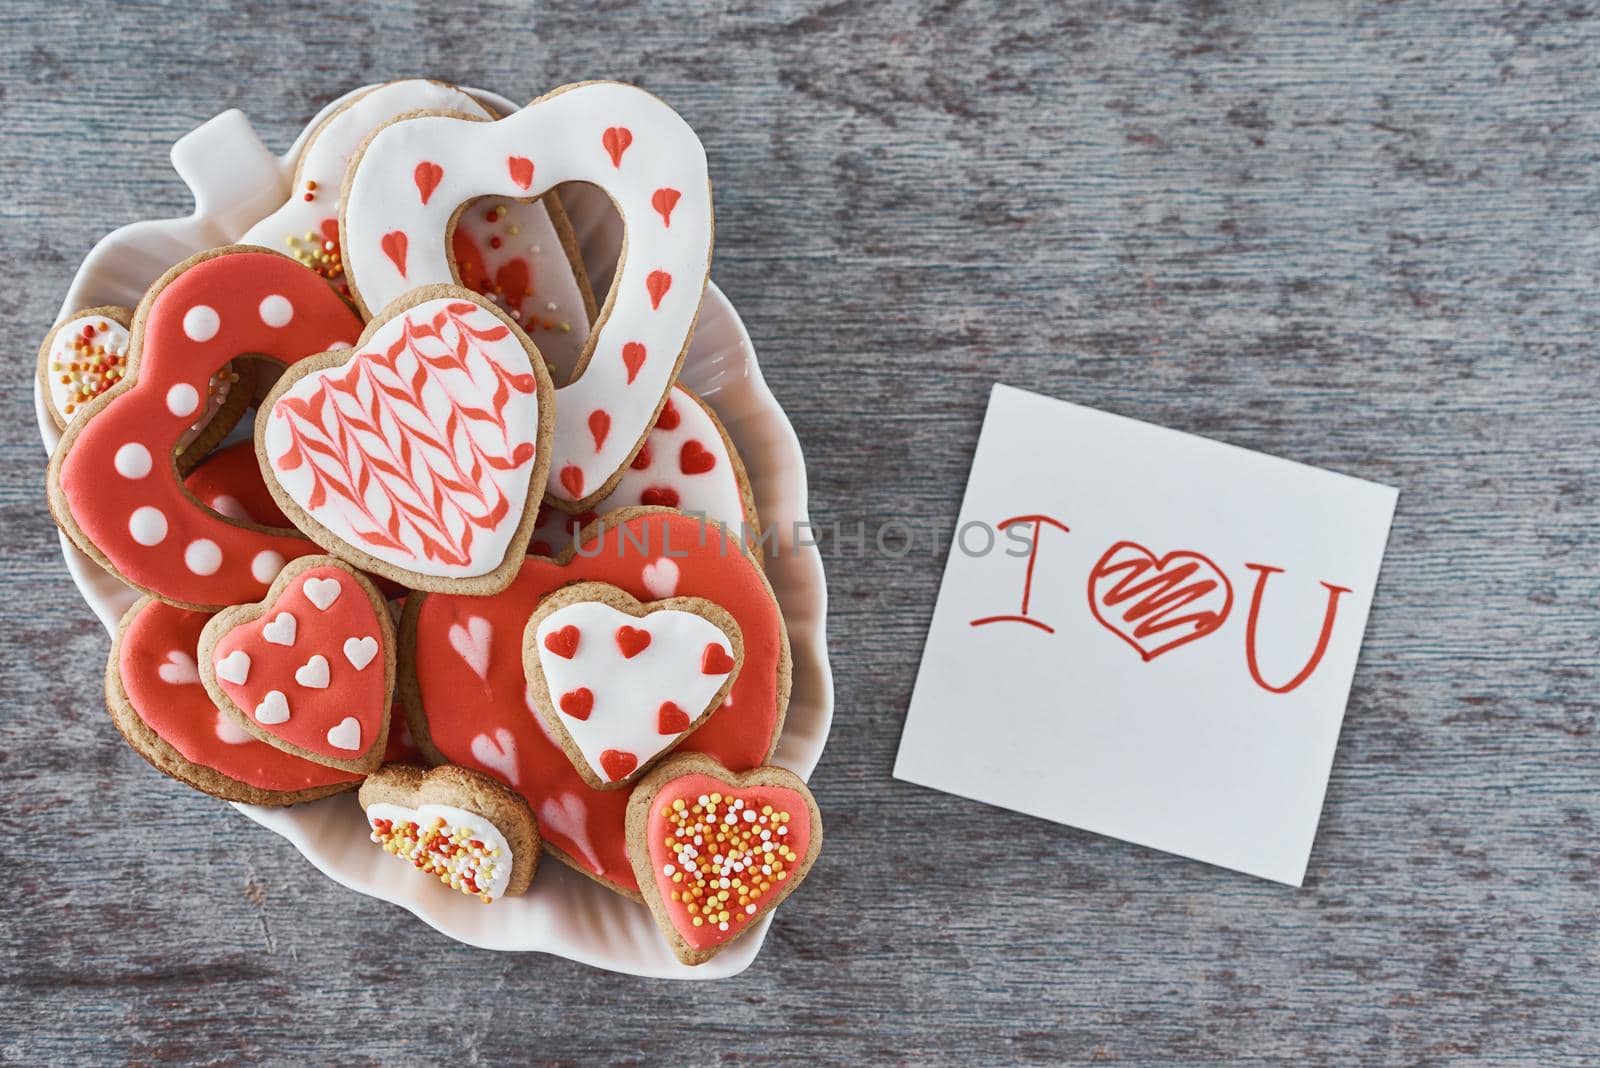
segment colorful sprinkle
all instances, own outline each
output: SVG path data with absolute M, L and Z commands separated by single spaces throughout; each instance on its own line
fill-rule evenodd
M 673 860 L 662 865 L 661 875 L 672 882 L 670 900 L 683 903 L 694 927 L 712 925 L 723 932 L 756 916 L 762 898 L 787 879 L 800 858 L 785 844 L 791 814 L 764 804 L 758 808 L 735 794 L 713 793 L 661 802 L 660 814 L 673 832 L 662 841 Z
M 495 885 L 502 859 L 500 850 L 487 845 L 475 836 L 472 828 L 449 826 L 442 817 L 435 817 L 426 828 L 411 820 L 397 820 L 375 817 L 370 820 L 372 841 L 381 845 L 388 852 L 411 863 L 422 872 L 432 875 L 451 888 L 487 903 L 493 900 L 489 889 Z

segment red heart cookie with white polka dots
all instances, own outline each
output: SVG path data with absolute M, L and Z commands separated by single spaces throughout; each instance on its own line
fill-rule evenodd
M 147 292 L 134 318 L 125 373 L 119 382 L 90 402 L 66 429 L 49 465 L 50 505 L 56 521 L 78 547 L 129 584 L 178 606 L 208 611 L 259 598 L 287 560 L 316 550 L 314 545 L 298 535 L 219 514 L 205 507 L 180 484 L 174 455 L 201 410 L 212 377 L 238 356 L 250 354 L 292 365 L 307 356 L 349 344 L 360 332 L 362 323 L 320 276 L 289 258 L 264 249 L 230 246 L 195 255 L 168 272 Z
M 388 736 L 395 669 L 393 629 L 384 599 L 368 580 L 331 557 L 302 557 L 284 568 L 263 602 L 229 608 L 207 623 L 196 654 L 203 683 L 218 707 L 250 734 L 286 752 L 333 768 L 368 774 L 381 764 Z
M 643 603 L 607 583 L 587 582 L 568 586 L 544 599 L 524 628 L 523 655 L 532 707 L 565 750 L 586 782 L 598 789 L 617 789 L 633 781 L 717 710 L 733 687 L 744 654 L 738 622 L 717 604 L 702 598 L 686 597 Z
M 640 781 L 630 797 L 627 814 L 628 852 L 645 900 L 679 959 L 690 966 L 703 963 L 744 933 L 794 891 L 812 867 L 822 846 L 822 818 L 810 791 L 794 773 L 771 765 L 735 774 L 704 754 L 686 754 L 668 759 Z

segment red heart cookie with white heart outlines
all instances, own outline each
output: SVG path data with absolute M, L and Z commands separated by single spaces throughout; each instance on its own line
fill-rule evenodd
M 488 123 L 438 113 L 399 118 L 370 137 L 349 164 L 341 210 L 342 250 L 353 293 L 367 310 L 379 309 L 413 288 L 452 281 L 448 228 L 466 204 L 482 196 L 540 196 L 564 182 L 588 182 L 609 194 L 625 230 L 625 254 L 571 378 L 556 394 L 557 419 L 546 493 L 566 510 L 581 513 L 609 494 L 656 418 L 682 364 L 708 277 L 713 241 L 712 199 L 705 150 L 684 119 L 658 98 L 636 87 L 610 82 L 590 82 L 558 88 L 510 116 Z
M 122 618 L 106 671 L 106 702 L 114 723 L 133 748 L 158 770 L 198 790 L 226 800 L 265 806 L 282 806 L 316 799 L 356 787 L 360 777 L 297 757 L 258 740 L 216 706 L 204 686 L 195 656 L 208 615 L 174 607 L 149 596 L 136 602 Z
M 1099 622 L 1134 648 L 1146 662 L 1168 651 L 1216 631 L 1228 617 L 1233 599 L 1231 584 L 1224 573 L 1204 555 L 1187 551 L 1173 551 L 1160 558 L 1143 546 L 1126 540 L 1112 545 L 1096 564 L 1088 577 L 1088 598 L 1091 611 Z
M 676 598 L 645 603 L 606 583 L 586 582 L 564 588 L 543 600 L 524 630 L 523 655 L 533 708 L 564 748 L 587 783 L 600 790 L 626 786 L 679 743 L 721 705 L 735 682 L 744 647 L 737 622 L 716 604 L 702 598 Z
M 821 849 L 823 834 L 821 815 L 806 784 L 786 769 L 766 765 L 737 775 L 701 753 L 671 757 L 637 783 L 626 811 L 628 852 L 645 900 L 679 960 L 688 965 L 702 964 L 743 934 L 794 891 L 812 867 Z
M 304 557 L 286 566 L 262 603 L 227 608 L 207 623 L 197 652 L 202 681 L 218 707 L 254 736 L 297 756 L 346 771 L 369 773 L 381 764 L 388 736 L 395 669 L 395 637 L 385 600 L 370 582 L 332 557 Z
M 542 495 L 554 418 L 548 374 L 527 337 L 503 312 L 463 288 L 437 285 L 410 293 L 369 324 L 353 351 L 328 353 L 289 369 L 264 401 L 257 424 L 257 450 L 269 488 L 290 520 L 316 542 L 355 566 L 412 587 L 487 595 L 505 587 L 520 566 Z
M 402 695 L 414 738 L 430 760 L 464 765 L 495 775 L 523 795 L 538 816 L 544 841 L 558 859 L 615 891 L 639 897 L 622 833 L 627 791 L 594 789 L 578 772 L 566 752 L 531 707 L 522 653 L 525 624 L 545 597 L 576 581 L 603 581 L 644 602 L 676 596 L 704 598 L 720 606 L 737 621 L 744 646 L 742 667 L 725 704 L 682 742 L 677 750 L 707 752 L 729 767 L 744 769 L 766 763 L 781 729 L 791 683 L 791 665 L 783 618 L 763 571 L 737 550 L 736 536 L 682 514 L 659 509 L 628 509 L 612 513 L 581 533 L 579 544 L 559 561 L 529 556 L 512 587 L 490 598 L 412 593 L 401 625 Z
M 163 275 L 147 293 L 134 316 L 126 374 L 69 424 L 51 460 L 49 480 L 52 515 L 76 545 L 127 583 L 181 607 L 208 611 L 259 598 L 287 559 L 315 551 L 315 546 L 300 535 L 226 517 L 201 505 L 180 483 L 173 455 L 201 409 L 211 378 L 239 355 L 256 355 L 287 364 L 350 342 L 360 333 L 362 323 L 320 276 L 285 256 L 264 249 L 229 246 L 195 255 Z
M 536 872 L 541 847 L 537 821 L 523 799 L 491 777 L 465 768 L 445 764 L 430 771 L 403 764 L 387 764 L 365 779 L 358 796 L 371 828 L 370 838 L 393 855 L 455 890 L 491 903 L 503 895 L 517 896 L 527 889 Z

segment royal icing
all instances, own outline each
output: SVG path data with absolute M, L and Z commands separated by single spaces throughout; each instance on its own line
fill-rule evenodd
M 731 642 L 714 622 L 692 612 L 673 609 L 654 610 L 639 618 L 602 602 L 578 602 L 549 613 L 536 627 L 532 648 L 550 700 L 547 711 L 573 741 L 599 782 L 618 783 L 632 779 L 653 760 L 682 739 L 712 706 L 736 665 Z
M 375 330 L 347 362 L 304 375 L 276 397 L 258 426 L 273 479 L 294 502 L 332 537 L 399 570 L 448 579 L 486 575 L 522 549 L 523 519 L 535 470 L 542 412 L 536 375 L 525 343 L 490 309 L 463 296 L 433 298 L 402 310 Z
M 52 336 L 45 367 L 49 401 L 60 425 L 66 426 L 94 399 L 122 380 L 127 368 L 130 335 L 127 327 L 113 318 L 97 313 L 87 313 L 70 318 L 60 326 Z M 179 450 L 193 443 L 221 409 L 238 382 L 240 376 L 229 366 L 217 371 L 209 380 L 200 414 L 178 439 Z M 131 460 L 132 466 L 139 467 L 143 461 Z M 117 469 L 125 474 L 128 464 Z
M 177 608 L 153 599 L 145 599 L 132 609 L 117 647 L 117 674 L 132 711 L 152 731 L 188 762 L 259 790 L 286 794 L 357 781 L 358 776 L 311 762 L 275 748 L 252 737 L 214 706 L 194 666 L 194 656 L 208 615 Z
M 697 772 L 664 783 L 652 802 L 647 831 L 648 851 L 662 906 L 678 934 L 694 949 L 706 949 L 738 936 L 782 894 L 789 880 L 803 874 L 812 832 L 808 801 L 799 791 L 775 786 L 734 786 Z
M 241 716 L 276 744 L 285 744 L 313 759 L 355 762 L 383 736 L 391 694 L 385 661 L 379 654 L 389 632 L 367 596 L 349 572 L 332 565 L 320 565 L 297 574 L 259 617 L 223 633 L 213 644 L 211 668 L 217 684 Z
M 607 192 L 622 216 L 627 244 L 610 300 L 586 343 L 590 357 L 576 378 L 556 392 L 558 419 L 548 485 L 552 496 L 586 505 L 599 497 L 644 435 L 671 385 L 694 324 L 711 258 L 712 208 L 704 149 L 684 120 L 660 100 L 636 87 L 595 81 L 556 92 L 493 124 L 432 115 L 392 124 L 375 135 L 353 165 L 342 220 L 346 265 L 362 303 L 375 310 L 415 286 L 452 281 L 447 243 L 448 223 L 462 204 L 482 195 L 535 196 L 567 181 L 590 182 Z
M 51 480 L 62 504 L 63 526 L 80 546 L 98 551 L 125 580 L 168 601 L 211 609 L 260 598 L 277 571 L 269 565 L 314 551 L 316 546 L 295 534 L 251 529 L 206 508 L 184 493 L 170 459 L 198 411 L 207 380 L 236 356 L 251 352 L 288 364 L 354 339 L 360 333 L 360 320 L 320 277 L 281 255 L 241 249 L 201 258 L 167 281 L 146 308 L 141 347 L 131 355 L 131 375 L 110 394 L 97 414 L 70 427 L 52 461 Z M 287 323 L 278 314 L 263 317 L 262 304 L 276 296 L 293 310 Z
M 546 357 L 570 364 L 580 350 L 589 325 L 584 296 L 553 220 L 544 202 L 489 198 L 464 211 L 456 224 L 453 247 L 460 283 L 499 303 L 533 337 Z M 291 196 L 278 210 L 252 227 L 240 241 L 285 251 L 348 294 L 339 242 L 338 221 L 342 183 L 352 154 L 373 131 L 401 115 L 413 111 L 452 111 L 486 119 L 494 116 L 470 95 L 452 86 L 421 78 L 385 83 L 360 95 L 319 126 L 302 152 Z
M 752 525 L 736 470 L 720 428 L 712 414 L 688 390 L 675 386 L 641 449 L 625 469 L 614 490 L 590 510 L 576 517 L 549 506 L 541 507 L 529 551 L 550 557 L 566 550 L 577 532 L 600 515 L 619 509 L 638 505 L 669 507 L 715 520 L 737 533 Z
M 457 807 L 438 804 L 424 804 L 415 809 L 380 801 L 365 809 L 373 840 L 389 852 L 453 889 L 489 903 L 501 896 L 510 880 L 513 861 L 511 847 L 501 832 L 483 816 Z
M 288 530 L 293 529 L 267 488 L 261 474 L 253 442 L 246 440 L 220 449 L 203 460 L 184 480 L 185 487 L 198 501 L 227 518 Z M 281 559 L 270 570 L 269 581 L 283 565 Z
M 704 751 L 735 771 L 763 764 L 776 738 L 787 693 L 779 687 L 787 666 L 787 646 L 777 605 L 757 565 L 713 536 L 701 541 L 702 525 L 690 517 L 666 512 L 640 513 L 591 537 L 568 564 L 530 556 L 509 588 L 490 597 L 414 593 L 408 600 L 416 649 L 428 653 L 414 656 L 415 696 L 432 744 L 448 761 L 493 774 L 523 794 L 538 815 L 544 839 L 601 880 L 626 892 L 638 889 L 625 847 L 623 822 L 628 790 L 597 790 L 586 783 L 528 706 L 522 655 L 523 631 L 542 597 L 579 579 L 610 583 L 642 601 L 664 596 L 646 586 L 646 575 L 660 579 L 663 561 L 674 567 L 672 595 L 704 597 L 727 611 L 739 625 L 745 656 L 727 702 L 681 743 L 677 751 Z

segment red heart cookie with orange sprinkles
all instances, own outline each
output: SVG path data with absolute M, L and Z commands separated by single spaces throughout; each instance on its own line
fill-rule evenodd
M 327 766 L 367 774 L 381 765 L 388 735 L 395 674 L 394 631 L 384 599 L 369 581 L 332 557 L 302 557 L 284 568 L 263 602 L 226 609 L 207 623 L 196 654 L 203 683 L 218 707 L 252 735 L 284 751 Z
M 754 926 L 798 887 L 816 860 L 823 838 L 821 815 L 808 788 L 795 774 L 769 765 L 737 775 L 703 754 L 684 754 L 670 758 L 640 781 L 630 798 L 627 813 L 627 842 L 630 859 L 646 902 L 678 958 L 689 966 L 704 963 Z

